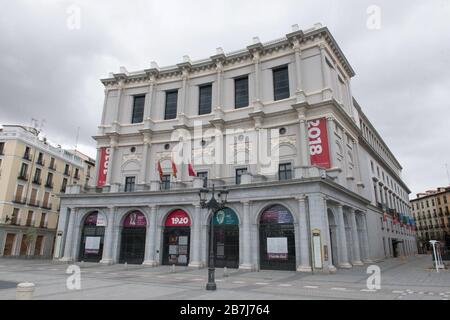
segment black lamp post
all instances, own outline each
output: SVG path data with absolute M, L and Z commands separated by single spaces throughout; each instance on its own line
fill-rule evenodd
M 228 192 L 225 188 L 221 190 L 215 190 L 214 186 L 213 184 L 212 190 L 205 188 L 200 189 L 199 195 L 200 199 L 200 204 L 202 208 L 208 209 L 211 214 L 210 231 L 209 259 L 208 276 L 208 282 L 206 286 L 206 290 L 216 290 L 215 275 L 214 276 L 215 270 L 214 241 L 214 216 L 217 211 L 224 208 L 226 204 Z M 212 193 L 211 199 L 207 202 L 208 193 Z M 216 200 L 215 195 L 216 191 L 218 200 Z

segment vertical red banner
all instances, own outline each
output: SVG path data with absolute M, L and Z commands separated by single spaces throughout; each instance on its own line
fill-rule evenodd
M 102 147 L 100 153 L 100 157 L 98 165 L 98 169 L 97 186 L 100 187 L 104 186 L 106 183 L 106 178 L 108 169 L 110 148 L 108 148 Z
M 316 166 L 328 169 L 331 168 L 331 163 L 330 159 L 328 138 L 327 127 L 327 122 L 326 118 L 322 118 L 314 120 L 308 121 L 308 137 L 310 158 L 311 164 Z

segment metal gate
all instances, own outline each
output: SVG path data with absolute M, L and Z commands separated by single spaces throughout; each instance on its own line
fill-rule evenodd
M 122 228 L 121 239 L 120 256 L 119 263 L 142 264 L 144 260 L 146 232 L 146 228 Z
M 215 267 L 224 268 L 222 267 L 233 268 L 239 268 L 239 225 L 223 225 L 221 226 L 214 226 L 214 245 Z
M 260 238 L 260 268 L 263 270 L 296 270 L 295 243 L 295 233 L 293 224 L 289 223 L 290 224 L 261 224 L 259 232 Z M 288 252 L 286 256 L 275 257 L 268 254 L 267 248 L 268 238 L 287 238 L 287 244 Z
M 102 258 L 105 227 L 101 227 L 88 225 L 85 225 L 83 229 L 80 246 L 79 261 L 92 262 L 99 262 Z M 100 246 L 97 253 L 90 252 L 86 252 L 85 248 L 86 242 L 86 237 L 100 237 Z

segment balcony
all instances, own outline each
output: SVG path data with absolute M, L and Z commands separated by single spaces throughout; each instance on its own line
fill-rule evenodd
M 80 180 L 80 174 L 76 174 L 75 176 L 74 174 L 74 179 L 79 180 Z
M 52 210 L 52 206 L 51 203 L 43 203 L 41 207 L 42 209 L 51 210 Z
M 23 157 L 24 160 L 31 161 L 31 157 L 29 153 L 25 153 Z
M 40 201 L 38 200 L 34 200 L 36 201 L 29 201 L 27 204 L 30 206 L 35 207 L 39 207 L 40 205 Z
M 27 177 L 25 173 L 25 175 L 21 174 L 19 174 L 18 178 L 19 180 L 28 181 L 28 177 Z
M 12 200 L 13 203 L 20 204 L 26 204 L 26 201 L 21 199 L 21 198 L 16 197 L 16 198 Z
M 32 183 L 37 185 L 41 185 L 41 179 L 39 178 L 40 179 L 34 178 L 36 179 L 33 179 Z
M 38 159 L 36 162 L 36 164 L 41 166 L 45 166 L 45 161 L 41 159 Z
M 53 189 L 53 182 L 49 182 L 47 181 L 45 185 L 46 189 L 47 188 Z
M 50 163 L 49 167 L 47 168 L 54 171 L 56 171 L 56 167 L 54 163 Z
M 64 175 L 68 177 L 70 177 L 70 173 L 68 171 L 64 171 Z

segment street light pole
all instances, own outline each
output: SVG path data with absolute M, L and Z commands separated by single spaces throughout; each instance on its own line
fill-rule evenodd
M 214 184 L 211 191 L 212 196 L 209 201 L 206 200 L 207 196 L 210 192 L 209 188 L 204 188 L 200 189 L 199 195 L 200 199 L 200 204 L 202 208 L 207 208 L 211 214 L 210 229 L 209 261 L 208 272 L 208 282 L 206 286 L 206 290 L 210 290 L 212 291 L 216 290 L 215 275 L 214 237 L 214 216 L 217 211 L 224 208 L 226 204 L 228 191 L 226 189 L 218 190 L 218 201 L 216 200 L 215 195 L 215 189 Z

